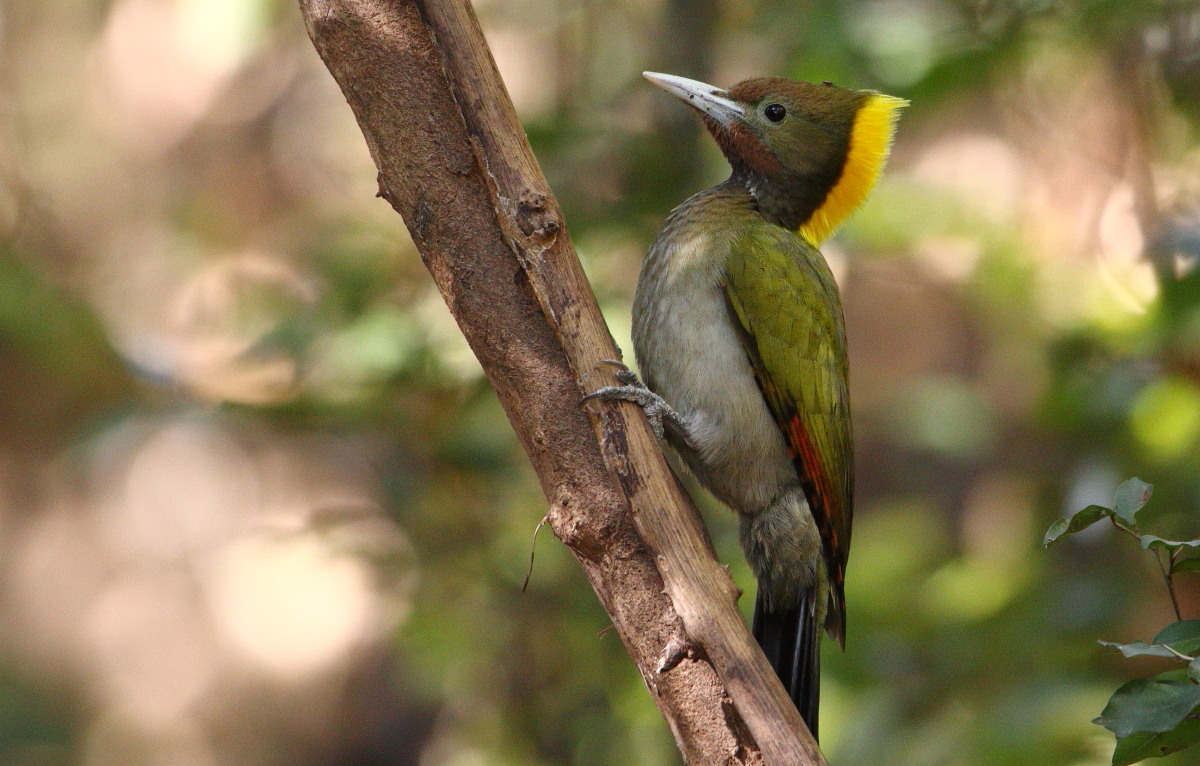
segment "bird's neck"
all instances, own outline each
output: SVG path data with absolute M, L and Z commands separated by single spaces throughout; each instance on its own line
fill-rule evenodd
M 745 189 L 755 201 L 759 213 L 767 220 L 791 231 L 798 231 L 824 203 L 829 189 L 837 180 L 836 175 L 829 179 L 815 179 L 813 183 L 787 185 L 772 181 L 746 168 L 735 168 L 729 183 Z
M 874 92 L 866 98 L 855 114 L 844 152 L 838 161 L 811 168 L 802 175 L 767 178 L 743 165 L 736 165 L 730 181 L 743 185 L 756 201 L 760 212 L 768 220 L 795 232 L 817 247 L 829 237 L 862 202 L 877 182 L 890 150 L 898 113 L 909 102 Z

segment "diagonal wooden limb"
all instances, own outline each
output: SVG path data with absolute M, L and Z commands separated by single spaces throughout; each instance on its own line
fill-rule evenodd
M 613 380 L 601 360 L 620 358 L 570 242 L 561 213 L 532 154 L 469 4 L 460 0 L 300 0 L 309 34 L 354 112 L 379 171 L 380 194 L 402 215 L 423 259 L 483 367 L 534 466 L 551 505 L 548 517 L 555 533 L 577 557 L 689 763 L 806 766 L 826 763 L 735 608 L 739 591 L 716 559 L 696 510 L 671 473 L 646 422 L 633 404 L 604 405 L 586 412 L 578 406 L 581 396 Z

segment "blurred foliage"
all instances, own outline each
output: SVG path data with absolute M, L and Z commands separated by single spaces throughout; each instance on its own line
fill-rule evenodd
M 543 536 L 529 592 L 518 592 L 544 500 L 504 416 L 393 212 L 375 196 L 375 172 L 349 109 L 305 37 L 295 4 L 261 0 L 77 0 L 6 5 L 2 24 L 5 107 L 0 152 L 0 764 L 666 764 L 679 762 L 669 735 L 570 554 Z M 1038 532 L 1066 512 L 1109 501 L 1121 476 L 1144 475 L 1157 489 L 1142 521 L 1170 540 L 1197 538 L 1200 511 L 1200 8 L 1187 0 L 903 0 L 707 2 L 486 1 L 476 8 L 618 342 L 628 350 L 629 306 L 640 256 L 670 207 L 727 172 L 696 120 L 638 77 L 647 68 L 725 84 L 767 72 L 873 88 L 910 98 L 888 175 L 867 205 L 826 250 L 845 293 L 859 468 L 846 653 L 826 648 L 822 735 L 832 763 L 907 766 L 1103 765 L 1112 760 L 1112 736 L 1090 722 L 1120 682 L 1171 668 L 1166 658 L 1121 659 L 1094 639 L 1143 640 L 1171 619 L 1153 564 L 1099 526 L 1075 535 L 1049 557 Z M 732 519 L 699 490 L 721 558 L 751 592 Z M 1200 616 L 1196 572 L 1179 573 L 1182 614 Z M 1185 751 L 1157 763 L 1190 764 Z
M 1200 570 L 1200 558 L 1188 555 L 1200 545 L 1200 539 L 1172 541 L 1142 532 L 1136 516 L 1150 498 L 1153 487 L 1134 477 L 1118 486 L 1111 507 L 1092 505 L 1052 524 L 1042 540 L 1047 545 L 1084 530 L 1107 518 L 1115 528 L 1131 536 L 1155 555 L 1174 613 L 1174 621 L 1158 632 L 1151 644 L 1139 641 L 1126 644 L 1100 641 L 1102 645 L 1116 648 L 1126 657 L 1158 657 L 1185 663 L 1185 667 L 1160 673 L 1149 679 L 1138 679 L 1124 683 L 1114 692 L 1101 714 L 1092 722 L 1111 730 L 1117 738 L 1111 766 L 1124 766 L 1152 757 L 1160 757 L 1192 747 L 1200 741 L 1200 656 L 1192 657 L 1200 651 L 1200 619 L 1184 620 L 1179 605 L 1176 574 Z

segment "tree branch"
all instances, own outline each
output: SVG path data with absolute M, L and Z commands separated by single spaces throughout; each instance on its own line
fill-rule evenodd
M 737 588 L 715 558 L 698 513 L 671 473 L 641 412 L 630 404 L 578 407 L 582 394 L 612 381 L 599 360 L 619 357 L 569 239 L 560 210 L 532 154 L 469 4 L 456 0 L 300 0 L 310 37 L 352 107 L 379 171 L 380 193 L 403 217 L 423 259 L 485 371 L 536 470 L 551 507 L 547 517 L 555 533 L 575 554 L 689 763 L 819 765 L 826 763 L 737 611 Z

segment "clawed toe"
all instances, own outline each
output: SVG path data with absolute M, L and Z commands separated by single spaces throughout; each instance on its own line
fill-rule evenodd
M 625 386 L 644 387 L 638 376 L 624 363 L 618 360 L 608 359 L 602 359 L 596 364 L 601 365 L 609 365 L 616 368 L 613 373 L 615 378 Z
M 641 407 L 655 435 L 660 440 L 664 438 L 664 421 L 669 421 L 683 433 L 682 419 L 661 397 L 650 390 L 633 371 L 620 361 L 604 359 L 597 363 L 611 365 L 617 368 L 614 372 L 614 377 L 623 385 L 617 386 L 605 386 L 583 397 L 580 402 L 581 406 L 593 400 L 606 401 L 628 401 Z
M 580 406 L 594 400 L 609 401 L 622 398 L 619 394 L 622 387 L 614 386 L 606 386 L 584 396 L 580 401 Z
M 639 382 L 635 385 L 607 386 L 583 397 L 581 405 L 593 400 L 608 401 L 627 401 L 638 405 L 644 412 L 656 436 L 660 440 L 664 438 L 664 418 L 678 419 L 677 415 L 664 400 Z
M 612 359 L 602 359 L 597 362 L 597 366 L 602 365 L 610 365 L 622 370 L 628 371 L 628 367 L 623 361 Z
M 645 388 L 636 373 L 626 368 L 624 369 L 619 369 L 614 372 L 614 377 L 625 386 Z

